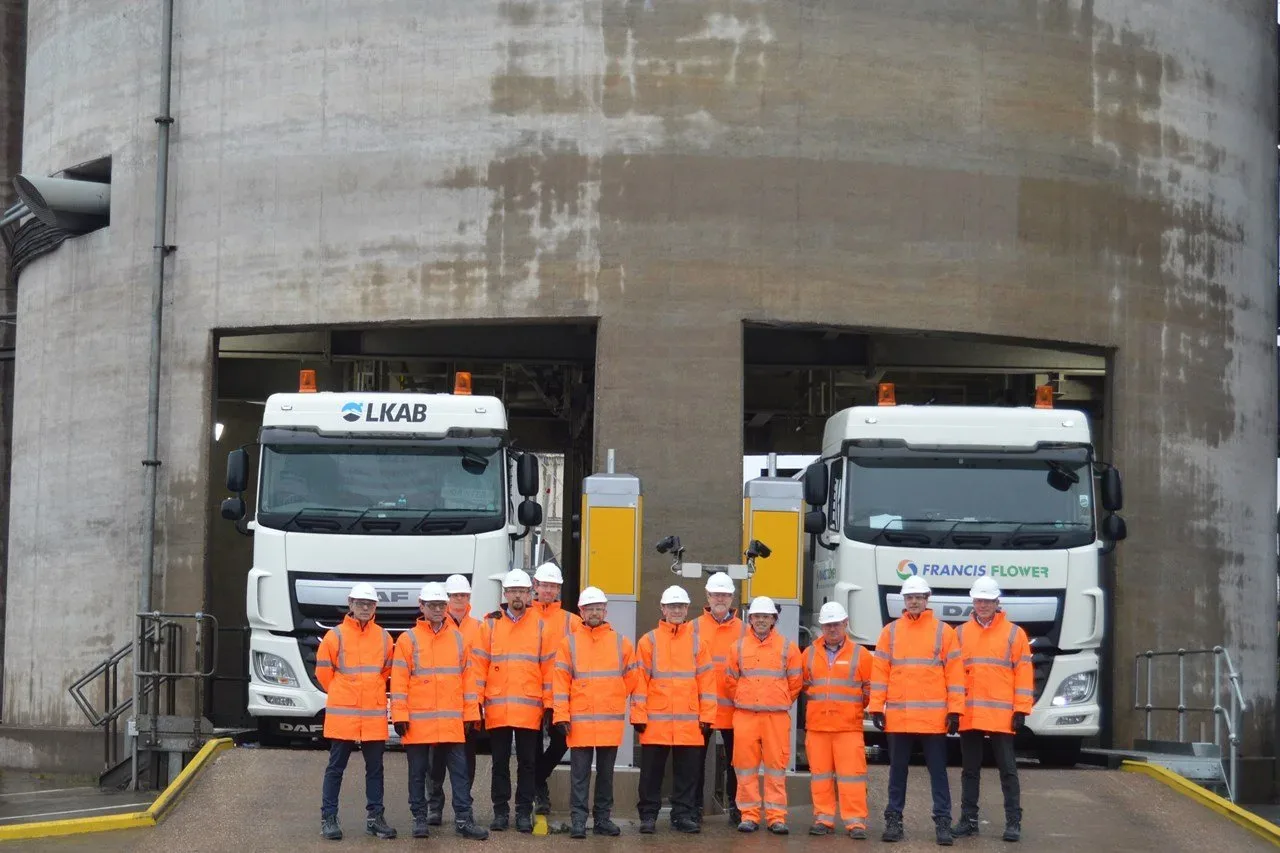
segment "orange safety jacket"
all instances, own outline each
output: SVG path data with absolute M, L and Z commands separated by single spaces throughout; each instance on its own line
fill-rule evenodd
M 371 619 L 363 626 L 348 613 L 340 624 L 326 633 L 317 651 L 315 672 L 322 688 L 327 694 L 323 735 L 330 739 L 353 741 L 386 741 L 388 734 L 387 680 L 391 671 L 394 646 L 388 632 Z
M 745 635 L 747 628 L 746 623 L 738 617 L 736 609 L 729 609 L 728 618 L 723 622 L 717 622 L 707 606 L 702 614 L 693 622 L 695 634 L 703 641 L 710 644 L 713 665 L 716 677 L 717 711 L 716 719 L 713 725 L 715 729 L 731 729 L 733 724 L 733 700 L 725 685 L 725 672 L 731 646 Z
M 661 619 L 658 626 L 639 639 L 636 652 L 640 678 L 632 698 L 631 723 L 647 726 L 639 739 L 640 745 L 701 746 L 705 743 L 699 723 L 713 723 L 716 716 L 715 676 L 709 646 L 694 634 L 692 623 L 674 625 Z
M 1007 733 L 1012 731 L 1012 718 L 1014 713 L 1030 714 L 1034 701 L 1034 675 L 1029 642 L 1024 630 L 1008 620 L 1003 611 L 997 611 L 991 623 L 984 628 L 974 617 L 956 630 L 965 672 L 965 705 L 960 724 L 960 729 Z
M 580 616 L 565 609 L 560 601 L 544 604 L 534 601 L 530 606 L 546 624 L 547 629 L 551 634 L 552 649 L 558 650 L 563 639 L 584 625 Z
M 483 714 L 487 729 L 506 727 L 541 729 L 543 709 L 551 707 L 552 669 L 555 653 L 543 621 L 532 610 L 527 610 L 517 622 L 504 608 L 487 615 L 482 622 L 480 643 L 471 651 L 476 671 L 476 686 L 482 698 Z
M 906 614 L 882 629 L 875 651 L 870 699 L 867 712 L 884 712 L 887 733 L 943 734 L 946 730 L 946 715 L 950 713 L 962 714 L 964 710 L 964 670 L 954 629 L 938 620 L 930 609 L 916 617 Z
M 731 647 L 726 670 L 726 688 L 734 702 L 736 712 L 768 713 L 789 711 L 803 688 L 803 671 L 801 657 L 796 644 L 771 629 L 763 640 L 750 630 Z
M 470 664 L 470 651 L 461 632 L 452 621 L 446 618 L 439 631 L 433 631 L 426 619 L 420 617 L 412 629 L 404 632 L 397 638 L 391 678 L 391 710 L 393 722 L 409 722 L 409 731 L 401 738 L 404 744 L 464 743 L 464 721 L 479 721 L 480 715 L 473 670 Z
M 553 698 L 553 723 L 569 722 L 568 747 L 616 747 L 622 744 L 625 727 L 628 697 L 639 682 L 638 666 L 631 641 L 619 634 L 606 622 L 594 628 L 584 625 L 561 641 L 555 664 Z
M 824 637 L 820 638 L 806 649 L 803 656 L 804 685 L 806 698 L 805 727 L 807 731 L 832 732 L 863 731 L 864 709 L 870 697 L 870 684 L 873 662 L 872 654 L 847 638 L 830 664 Z
M 462 633 L 465 642 L 469 650 L 479 646 L 481 624 L 479 620 L 471 616 L 469 607 L 468 612 L 461 619 L 455 618 L 451 612 L 446 611 L 449 619 Z

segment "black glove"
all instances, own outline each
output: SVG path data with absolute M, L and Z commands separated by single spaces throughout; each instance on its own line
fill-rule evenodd
M 647 724 L 643 723 L 633 723 L 633 728 L 637 734 L 644 734 Z
M 568 736 L 570 728 L 570 723 L 567 722 L 554 723 L 554 728 L 558 731 L 561 736 L 566 737 Z
M 397 735 L 403 738 L 408 733 L 409 727 L 409 722 L 395 722 L 393 725 Z
M 948 735 L 953 735 L 958 733 L 960 721 L 960 715 L 956 713 L 949 713 L 946 717 L 946 729 Z
M 472 736 L 479 732 L 481 725 L 480 721 L 466 721 L 464 724 L 464 734 L 467 736 Z
M 1026 714 L 1018 712 L 1014 712 L 1012 720 L 1012 731 L 1015 733 L 1025 725 Z
M 712 729 L 712 724 L 705 722 L 700 722 L 700 728 L 704 738 L 710 734 Z
M 873 724 L 879 731 L 884 731 L 886 722 L 885 721 L 885 714 L 882 712 L 871 712 L 870 717 Z
M 553 710 L 547 707 L 543 712 L 542 722 L 543 728 L 549 731 L 553 725 Z

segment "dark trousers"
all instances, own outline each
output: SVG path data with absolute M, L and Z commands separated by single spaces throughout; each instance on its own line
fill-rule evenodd
M 702 747 L 690 746 L 642 745 L 640 749 L 640 767 L 638 812 L 641 820 L 656 818 L 661 806 L 661 793 L 669 754 L 672 766 L 671 821 L 683 818 L 698 820 L 697 797 L 698 762 L 703 751 Z
M 365 789 L 368 813 L 372 815 L 383 810 L 384 783 L 383 766 L 385 741 L 368 741 L 360 742 L 341 740 L 331 740 L 329 761 L 325 771 L 322 790 L 322 817 L 337 814 L 339 798 L 343 776 L 352 752 L 359 748 L 365 763 Z
M 556 767 L 568 751 L 566 735 L 553 725 L 549 733 L 549 741 L 546 749 L 538 755 L 536 779 L 539 788 L 545 785 Z
M 513 738 L 514 740 L 517 769 L 517 780 L 515 794 L 515 809 L 517 816 L 532 816 L 536 768 L 541 738 L 540 730 L 507 727 L 489 729 L 493 764 L 491 786 L 491 795 L 495 816 L 509 816 L 511 793 L 510 762 Z
M 885 812 L 886 817 L 891 814 L 901 815 L 905 805 L 908 770 L 913 744 L 918 740 L 922 746 L 931 781 L 934 818 L 951 818 L 951 797 L 946 771 L 947 747 L 945 734 L 887 734 L 890 763 L 888 801 Z
M 570 750 L 570 812 L 572 824 L 585 824 L 587 816 L 591 770 L 593 755 L 596 763 L 596 774 L 594 804 L 590 811 L 594 821 L 602 821 L 610 817 L 614 801 L 613 786 L 614 768 L 619 747 L 581 747 Z
M 736 807 L 737 776 L 732 764 L 734 733 L 733 729 L 713 730 L 705 736 L 703 749 L 699 764 L 697 785 L 698 809 L 700 815 L 703 811 L 703 805 L 706 801 L 707 794 L 705 786 L 705 779 L 707 755 L 717 731 L 723 736 L 727 758 L 726 765 L 725 796 L 724 801 L 726 812 Z M 718 780 L 714 780 L 711 794 L 714 794 L 715 785 Z
M 456 791 L 462 771 L 455 773 L 449 763 L 450 750 L 456 746 L 461 746 L 465 756 L 465 784 L 466 798 L 461 798 L 454 793 L 454 813 L 456 822 L 466 823 L 459 809 L 459 803 L 465 803 L 467 820 L 471 817 L 472 785 L 475 777 L 476 747 L 474 737 L 468 737 L 464 745 L 442 744 L 432 746 L 427 794 L 427 802 L 430 809 L 442 813 L 445 801 L 444 780 L 448 768 L 452 788 Z
M 961 817 L 976 817 L 979 812 L 978 803 L 984 738 L 989 737 L 997 766 L 1003 795 L 1006 821 L 1021 821 L 1020 786 L 1017 773 L 1014 746 L 1014 735 L 1009 733 L 988 733 L 980 731 L 965 731 L 960 733 L 962 756 L 962 784 Z
M 408 763 L 408 795 L 410 810 L 415 817 L 426 818 L 428 809 L 426 785 L 433 758 L 437 754 L 448 769 L 452 788 L 455 823 L 463 824 L 472 822 L 471 772 L 468 767 L 466 747 L 463 743 L 450 744 L 412 744 L 405 747 Z

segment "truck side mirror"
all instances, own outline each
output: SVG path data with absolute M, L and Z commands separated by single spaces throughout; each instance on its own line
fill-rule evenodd
M 532 453 L 522 453 L 517 462 L 517 491 L 522 497 L 530 498 L 538 494 L 539 478 L 538 460 Z
M 1113 467 L 1108 467 L 1101 473 L 1101 502 L 1104 510 L 1113 513 L 1123 510 L 1123 491 L 1121 477 L 1119 471 Z
M 826 528 L 826 520 L 825 513 L 821 510 L 811 510 L 805 513 L 804 520 L 804 533 L 811 535 L 820 535 Z
M 235 522 L 240 521 L 245 516 L 246 510 L 246 506 L 244 500 L 238 497 L 224 499 L 221 504 L 221 514 L 224 519 Z
M 532 527 L 541 523 L 543 518 L 541 505 L 531 500 L 526 499 L 519 504 L 517 508 L 517 519 L 520 524 L 525 527 Z
M 227 461 L 226 484 L 228 491 L 239 494 L 247 490 L 248 468 L 248 455 L 244 448 L 239 448 L 229 452 Z M 241 513 L 243 516 L 243 507 Z
M 1110 514 L 1103 519 L 1102 526 L 1102 534 L 1105 539 L 1112 542 L 1119 542 L 1127 539 L 1127 525 L 1123 518 L 1114 514 Z
M 821 507 L 826 505 L 828 498 L 828 473 L 826 465 L 819 461 L 808 466 L 805 471 L 803 481 L 805 503 L 811 506 Z

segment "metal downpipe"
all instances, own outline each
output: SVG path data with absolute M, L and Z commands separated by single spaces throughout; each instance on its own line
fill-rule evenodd
M 165 259 L 169 249 L 166 237 L 168 168 L 170 131 L 173 120 L 170 114 L 172 66 L 174 0 L 161 0 L 163 11 L 159 110 L 155 118 L 157 129 L 157 148 L 151 313 L 146 455 L 143 460 L 145 521 L 143 530 L 142 567 L 139 589 L 138 612 L 152 611 L 152 587 L 157 509 L 159 400 L 160 394 L 164 276 Z M 135 717 L 145 711 L 137 672 L 142 663 L 138 621 L 136 616 L 133 620 L 133 692 Z M 132 739 L 131 789 L 138 788 L 138 758 L 136 734 Z

